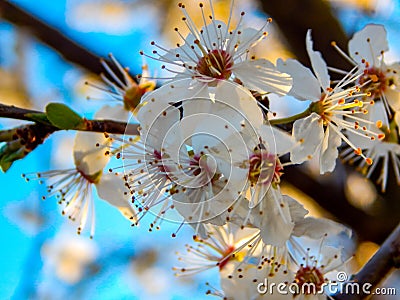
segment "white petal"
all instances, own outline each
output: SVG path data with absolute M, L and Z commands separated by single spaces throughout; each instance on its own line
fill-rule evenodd
M 194 41 L 198 39 L 198 38 L 191 33 L 185 38 L 185 44 L 181 45 L 181 46 L 174 49 L 169 50 L 170 52 L 162 56 L 161 59 L 163 59 L 163 58 L 167 61 L 180 61 L 182 60 L 191 64 L 192 65 L 194 64 L 192 60 L 197 60 L 198 55 L 199 57 L 203 56 L 199 48 L 195 45 Z M 179 58 L 176 56 L 178 54 Z M 193 46 L 194 48 L 191 47 Z
M 109 149 L 103 146 L 110 144 L 106 138 L 105 138 L 104 134 L 100 133 L 88 132 L 77 132 L 74 143 L 73 153 L 74 159 L 75 164 L 78 170 L 87 175 L 93 175 L 98 172 L 102 170 L 107 164 L 110 158 L 110 156 L 104 154 Z M 99 147 L 95 146 L 99 143 Z
M 294 199 L 289 196 L 285 195 L 283 195 L 284 200 L 288 203 L 290 211 L 290 214 L 293 222 L 296 224 L 299 222 L 303 221 L 304 217 L 308 214 L 309 211 L 305 209 L 303 205 Z
M 341 144 L 341 138 L 334 130 L 329 127 L 335 125 L 329 125 L 326 129 L 324 138 L 323 142 L 321 146 L 320 163 L 320 173 L 323 174 L 326 172 L 332 172 L 334 169 L 336 164 L 336 160 L 338 156 L 338 148 Z
M 372 105 L 368 106 L 368 111 L 367 118 L 372 121 L 374 122 L 374 124 L 369 126 L 368 127 L 369 130 L 373 130 L 374 132 L 381 133 L 381 131 L 377 128 L 375 123 L 379 120 L 383 122 L 384 125 L 389 126 L 389 122 L 387 113 L 385 107 L 384 103 L 381 101 L 377 101 L 379 102 L 376 102 Z
M 325 271 L 326 270 L 334 270 L 342 266 L 345 260 L 345 257 L 343 257 L 343 246 L 339 245 L 335 247 L 331 246 L 322 246 L 320 252 L 321 252 L 319 264 L 324 266 Z
M 277 70 L 275 66 L 270 62 L 264 59 L 258 59 L 256 60 L 248 60 L 235 64 L 232 69 L 234 74 L 238 79 L 242 81 L 244 86 L 251 90 L 257 91 L 261 93 L 274 93 L 280 95 L 286 95 L 292 87 L 292 80 L 290 76 Z
M 400 111 L 400 92 L 399 90 L 387 88 L 384 93 L 390 107 L 395 111 Z
M 312 156 L 323 141 L 324 135 L 323 125 L 320 119 L 320 116 L 313 112 L 311 115 L 303 119 L 297 120 L 294 122 L 293 129 L 293 136 L 295 140 L 298 144 L 291 152 L 291 161 L 294 163 L 301 163 L 307 160 Z
M 155 115 L 152 123 L 147 123 L 141 124 L 140 137 L 145 146 L 151 151 L 151 147 L 152 148 L 160 152 L 162 146 L 165 141 L 168 130 L 169 130 L 179 121 L 180 115 L 179 109 L 171 106 L 162 113 L 157 116 Z M 154 117 L 151 116 L 152 112 L 149 111 L 149 118 Z M 146 115 L 145 113 L 142 115 Z
M 323 90 L 326 90 L 329 86 L 330 88 L 330 79 L 326 63 L 322 57 L 321 53 L 313 50 L 313 43 L 311 39 L 311 30 L 308 30 L 306 38 L 306 43 L 308 55 L 309 55 L 312 67 L 317 78 Z
M 214 106 L 213 108 L 215 113 L 217 113 L 225 117 L 231 115 L 230 121 L 235 124 L 233 118 L 237 121 L 245 120 L 250 125 L 254 128 L 258 128 L 262 125 L 263 121 L 263 115 L 261 110 L 258 105 L 257 101 L 249 91 L 241 86 L 237 84 L 227 81 L 220 81 L 215 89 L 215 99 L 221 102 L 220 110 L 216 112 Z M 226 102 L 226 106 L 221 105 Z M 241 128 L 238 125 L 237 129 Z
M 280 247 L 285 245 L 291 234 L 295 224 L 292 221 L 290 213 L 289 205 L 282 196 L 279 191 L 271 187 L 262 201 L 263 213 L 259 227 L 261 231 L 261 236 L 264 243 L 266 244 Z M 255 215 L 260 213 L 257 206 L 254 210 Z
M 134 210 L 131 206 L 129 201 L 130 197 L 130 191 L 126 186 L 124 180 L 118 176 L 112 173 L 106 173 L 102 175 L 100 181 L 96 185 L 97 192 L 100 198 L 106 201 L 110 204 L 119 209 L 122 214 L 128 219 L 135 218 L 136 215 Z
M 203 46 L 207 46 L 208 50 L 214 49 L 216 48 L 215 44 L 220 45 L 224 43 L 226 39 L 227 29 L 227 27 L 225 23 L 221 21 L 217 20 L 212 20 L 211 23 L 204 27 L 200 30 L 200 35 L 198 38 Z M 196 45 L 194 46 L 198 48 Z
M 234 202 L 228 190 L 222 190 L 220 194 L 216 192 L 214 196 L 207 192 L 208 188 L 209 187 L 205 186 L 197 189 L 186 189 L 185 193 L 179 193 L 174 195 L 173 198 L 174 207 L 185 220 L 195 228 L 200 223 L 205 224 L 210 223 L 216 225 L 222 225 L 226 224 L 227 210 Z M 201 194 L 205 197 L 201 197 Z M 192 195 L 198 195 L 195 197 Z
M 237 49 L 232 50 L 238 53 L 246 53 L 247 50 L 251 48 L 257 44 L 262 40 L 263 32 L 254 28 L 243 28 L 245 29 L 240 29 L 241 33 L 236 35 L 236 39 L 233 39 L 230 43 L 231 47 L 235 47 L 235 45 L 238 45 Z
M 263 139 L 267 144 L 271 152 L 275 154 L 280 155 L 287 153 L 292 149 L 294 145 L 294 141 L 291 135 L 284 131 L 274 126 L 262 125 L 260 130 L 260 134 Z
M 307 236 L 313 239 L 317 239 L 321 238 L 326 234 L 333 236 L 339 235 L 341 232 L 350 237 L 351 235 L 351 230 L 344 226 L 338 223 L 331 220 L 319 218 L 307 217 L 297 221 L 295 227 L 292 234 L 299 237 L 303 236 Z
M 386 31 L 383 25 L 369 24 L 360 31 L 355 33 L 353 37 L 349 42 L 348 46 L 349 50 L 349 54 L 358 64 L 362 64 L 362 60 L 365 59 L 371 65 L 377 66 L 378 64 L 377 58 L 380 56 L 382 51 L 386 52 L 389 50 L 387 38 Z
M 318 81 L 311 71 L 311 70 L 305 67 L 299 62 L 293 59 L 289 59 L 285 61 L 279 59 L 277 62 L 277 66 L 280 71 L 289 74 L 293 79 L 293 84 L 292 88 L 288 94 L 295 97 L 300 100 L 311 100 L 313 101 L 320 100 L 321 96 L 321 89 L 320 85 Z
M 105 105 L 95 114 L 95 118 L 97 119 L 108 120 L 113 120 L 123 122 L 127 122 L 131 115 L 131 113 L 127 110 L 126 110 L 122 104 L 121 104 L 113 106 Z
M 140 107 L 137 114 L 137 117 L 143 130 L 147 131 L 153 122 L 165 111 L 170 108 L 176 103 L 194 97 L 209 97 L 207 85 L 205 85 L 190 79 L 184 79 L 176 81 L 164 85 L 156 90 L 145 95 L 141 101 Z
M 384 93 L 388 103 L 391 108 L 395 111 L 400 111 L 400 63 L 393 63 L 385 68 L 387 70 L 385 76 L 386 76 L 386 80 L 390 81 L 391 85 L 390 85 L 385 89 Z M 380 68 L 384 69 L 384 67 Z
M 394 117 L 395 121 L 399 131 L 399 136 L 400 134 L 400 112 L 396 112 L 395 116 Z
M 261 298 L 257 290 L 258 283 L 264 282 L 266 272 L 258 269 L 256 265 L 248 264 L 245 262 L 239 262 L 234 260 L 228 262 L 220 272 L 220 276 L 221 288 L 224 295 L 224 299 L 236 299 L 240 300 L 245 299 L 250 299 L 252 300 Z M 240 273 L 243 278 L 238 278 L 238 270 L 239 268 L 243 270 Z M 275 299 L 275 292 L 274 294 L 272 299 Z M 275 279 L 275 276 L 270 278 Z

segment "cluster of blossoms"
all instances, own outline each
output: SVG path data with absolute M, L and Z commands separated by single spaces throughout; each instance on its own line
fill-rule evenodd
M 183 42 L 170 51 L 152 41 L 153 54 L 141 54 L 163 62 L 163 68 L 177 74 L 156 90 L 146 71 L 137 84 L 111 55 L 112 62 L 121 74 L 117 74 L 104 62 L 109 77 L 102 75 L 109 93 L 124 104 L 102 109 L 97 117 L 127 121 L 130 112 L 139 124 L 139 135 L 135 137 L 105 136 L 92 133 L 77 135 L 74 151 L 75 169 L 42 173 L 36 177 L 59 178 L 49 189 L 50 193 L 60 192 L 60 203 L 64 205 L 64 213 L 80 222 L 78 232 L 84 228 L 89 214 L 94 219 L 94 205 L 90 195 L 91 185 L 95 185 L 100 197 L 116 207 L 137 226 L 145 215 L 154 215 L 149 229 L 158 228 L 163 219 L 193 226 L 195 246 L 188 245 L 180 259 L 185 266 L 176 268 L 178 274 L 191 274 L 213 267 L 219 268 L 222 290 L 213 288 L 208 292 L 228 299 L 260 299 L 264 297 L 256 287 L 267 277 L 271 282 L 295 283 L 299 287 L 312 282 L 318 288 L 323 287 L 332 271 L 344 268 L 348 259 L 337 240 L 350 238 L 350 232 L 343 226 L 331 221 L 307 216 L 308 212 L 298 201 L 281 193 L 280 184 L 285 167 L 317 158 L 321 174 L 334 171 L 340 150 L 344 160 L 359 163 L 360 168 L 370 176 L 382 158 L 383 164 L 379 180 L 385 189 L 390 158 L 399 182 L 400 152 L 398 137 L 400 101 L 398 87 L 399 64 L 387 65 L 382 58 L 388 49 L 385 30 L 381 25 L 369 25 L 354 35 L 349 44 L 349 55 L 333 44 L 354 66 L 348 73 L 327 66 L 321 54 L 313 49 L 312 32 L 308 32 L 305 39 L 312 70 L 293 59 L 274 63 L 251 55 L 252 48 L 268 35 L 266 31 L 270 18 L 260 29 L 244 28 L 242 13 L 236 27 L 232 29 L 232 17 L 226 23 L 216 19 L 210 0 L 211 14 L 207 16 L 203 3 L 199 5 L 205 27 L 197 29 L 182 3 L 178 4 L 184 15 L 182 19 L 190 33 L 186 38 L 176 29 Z M 304 112 L 289 118 L 269 118 L 268 110 L 255 97 L 266 97 L 270 94 L 281 96 L 289 95 L 310 103 Z M 113 154 L 123 162 L 123 172 L 102 173 L 104 168 Z M 299 292 L 289 297 L 309 299 L 315 295 Z M 283 131 L 279 125 L 293 121 L 292 132 Z M 328 70 L 343 75 L 339 81 L 331 81 Z M 288 295 L 273 295 L 286 299 Z

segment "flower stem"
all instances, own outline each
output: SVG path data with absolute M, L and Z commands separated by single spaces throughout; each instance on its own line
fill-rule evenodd
M 270 125 L 280 125 L 290 123 L 296 121 L 296 120 L 304 118 L 308 116 L 312 113 L 311 106 L 309 106 L 306 110 L 293 116 L 284 118 L 269 120 Z

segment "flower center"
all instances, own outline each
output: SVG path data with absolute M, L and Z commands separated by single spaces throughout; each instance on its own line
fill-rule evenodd
M 339 113 L 343 111 L 349 111 L 349 113 L 355 113 L 356 109 L 360 109 L 365 104 L 357 99 L 347 102 L 345 98 L 340 98 L 332 97 L 324 93 L 323 93 L 320 100 L 315 102 L 311 103 L 309 108 L 311 112 L 317 113 L 321 118 L 325 127 L 330 122 L 335 113 Z M 332 91 L 332 89 L 329 89 L 328 92 Z M 350 92 L 347 96 L 351 96 Z
M 223 254 L 222 259 L 218 262 L 218 266 L 221 271 L 224 267 L 233 257 L 231 254 L 234 252 L 235 248 L 234 246 L 228 246 Z
M 385 73 L 380 70 L 376 68 L 372 67 L 372 68 L 367 69 L 364 71 L 364 75 L 360 77 L 359 82 L 359 84 L 364 87 L 362 87 L 362 90 L 367 93 L 370 93 L 372 99 L 379 98 L 381 94 L 385 91 L 386 87 L 390 85 L 390 83 L 386 77 Z M 364 86 L 362 85 L 365 84 Z
M 205 53 L 203 57 L 201 57 L 196 66 L 197 72 L 205 76 L 217 79 L 225 80 L 230 78 L 231 74 L 232 74 L 231 69 L 233 65 L 233 59 L 231 55 L 223 50 L 215 49 L 207 53 Z
M 385 126 L 383 126 L 379 129 L 384 133 L 384 138 L 382 141 L 384 142 L 398 144 L 399 140 L 398 133 L 397 125 L 394 119 L 389 123 L 389 127 Z
M 307 284 L 307 288 L 301 290 L 303 293 L 310 294 L 318 292 L 324 284 L 325 280 L 323 275 L 319 269 L 315 267 L 303 266 L 301 266 L 299 270 L 297 272 L 295 277 L 295 281 L 301 289 L 303 285 Z
M 194 155 L 191 160 L 189 165 L 193 167 L 193 173 L 192 171 L 193 176 L 203 176 L 204 174 L 205 179 L 204 177 L 205 182 L 202 183 L 206 184 L 209 182 L 214 183 L 221 177 L 221 174 L 216 172 L 216 167 L 217 169 L 216 163 L 213 158 L 208 155 L 204 154 L 200 154 L 202 155 Z
M 165 164 L 160 163 L 162 160 L 162 156 L 160 152 L 156 150 L 154 150 L 154 164 L 157 164 L 158 168 L 161 172 L 166 174 L 167 178 L 168 176 L 168 169 L 163 165 Z M 151 165 L 151 162 L 150 163 Z
M 278 158 L 276 160 L 274 172 L 273 179 L 273 183 L 278 184 L 280 183 L 280 178 L 283 174 L 283 167 Z
M 142 96 L 147 92 L 153 91 L 155 87 L 155 83 L 150 81 L 148 82 L 138 84 L 132 80 L 131 86 L 125 90 L 123 97 L 124 108 L 129 111 L 134 111 L 135 109 L 139 104 Z
M 90 175 L 86 174 L 80 170 L 78 168 L 77 170 L 81 176 L 89 182 L 89 183 L 96 184 L 99 182 L 102 175 L 103 171 L 101 170 L 95 173 Z
M 259 184 L 267 184 L 271 182 L 274 177 L 275 179 L 276 163 L 275 165 L 276 160 L 275 155 L 269 153 L 264 149 L 256 149 L 250 157 L 249 160 L 250 165 L 249 169 L 248 178 L 252 186 Z

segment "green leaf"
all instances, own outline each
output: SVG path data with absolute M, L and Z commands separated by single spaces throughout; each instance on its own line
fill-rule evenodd
M 21 159 L 25 157 L 27 153 L 24 147 L 17 141 L 13 141 L 15 142 L 8 143 L 4 145 L 0 149 L 0 167 L 4 173 L 5 172 L 11 167 L 11 166 L 15 160 L 17 160 Z
M 77 113 L 67 106 L 61 103 L 51 103 L 46 106 L 46 110 L 47 118 L 51 123 L 53 125 L 60 129 L 66 130 L 71 129 L 77 129 L 84 128 L 85 124 L 84 119 L 77 114 Z
M 8 170 L 11 166 L 13 162 L 10 162 L 0 161 L 0 167 L 1 169 L 4 173 L 8 171 Z

